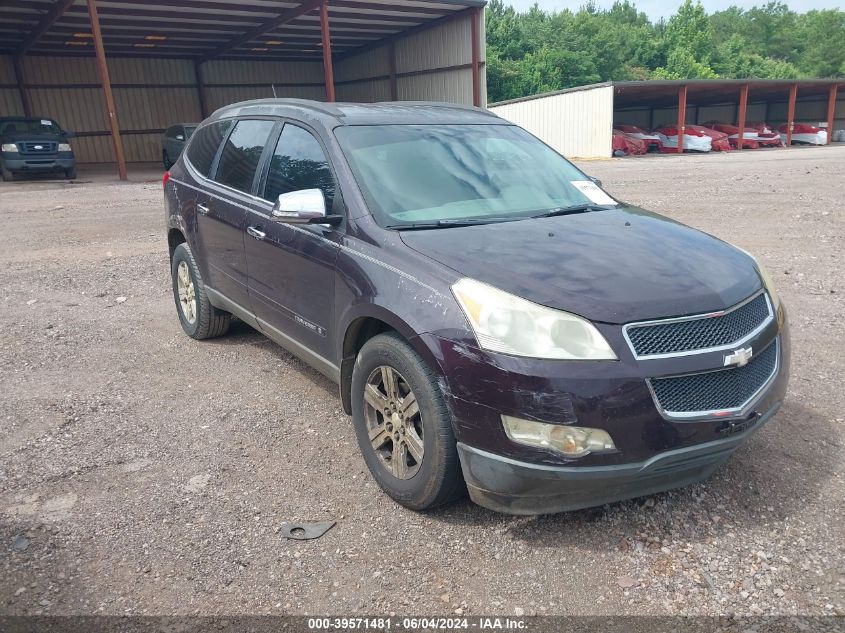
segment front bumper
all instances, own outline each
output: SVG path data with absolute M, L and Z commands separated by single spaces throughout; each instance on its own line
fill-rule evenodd
M 36 173 L 59 172 L 72 170 L 75 165 L 75 159 L 73 156 L 69 157 L 54 156 L 38 157 L 27 157 L 19 156 L 15 158 L 10 158 L 4 155 L 3 160 L 3 164 L 8 171 L 18 174 L 29 173 Z
M 719 370 L 724 366 L 724 350 L 645 361 L 636 360 L 628 348 L 620 327 L 598 325 L 619 356 L 619 361 L 547 361 L 494 354 L 481 350 L 470 336 L 454 331 L 420 335 L 423 351 L 441 370 L 441 387 L 451 413 L 465 479 L 473 499 L 483 506 L 510 513 L 531 514 L 563 511 L 598 505 L 681 486 L 707 478 L 753 430 L 757 429 L 775 414 L 785 397 L 789 379 L 791 347 L 786 311 L 782 307 L 778 318 L 746 344 L 762 351 L 777 340 L 779 359 L 777 374 L 759 394 L 739 412 L 721 412 L 685 419 L 663 415 L 649 386 L 649 380 Z M 549 423 L 602 429 L 611 435 L 617 450 L 572 459 L 553 451 L 514 443 L 504 432 L 501 415 Z
M 754 418 L 752 426 L 742 433 L 715 441 L 664 452 L 642 462 L 607 466 L 579 467 L 556 466 L 524 462 L 497 455 L 459 443 L 458 450 L 464 476 L 471 499 L 479 505 L 500 512 L 519 515 L 532 515 L 570 511 L 652 494 L 689 485 L 707 478 L 745 441 L 775 415 L 782 403 L 776 402 L 767 412 Z

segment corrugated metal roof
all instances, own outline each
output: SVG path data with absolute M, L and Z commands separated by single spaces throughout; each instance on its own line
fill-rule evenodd
M 109 57 L 123 56 L 204 59 L 232 42 L 238 45 L 216 57 L 223 59 L 320 60 L 322 55 L 319 9 L 315 7 L 298 15 L 300 9 L 318 3 L 287 0 L 153 0 L 141 3 L 125 0 L 98 0 L 97 4 L 106 52 Z M 332 49 L 336 55 L 354 54 L 355 50 L 416 29 L 421 29 L 471 7 L 485 6 L 486 0 L 407 0 L 396 2 L 381 0 L 330 0 L 329 7 Z M 12 3 L 0 3 L 0 53 L 16 54 L 25 48 L 30 55 L 94 55 L 86 0 L 16 0 Z M 272 25 L 287 12 L 294 16 L 277 26 Z M 43 31 L 33 43 L 29 41 Z

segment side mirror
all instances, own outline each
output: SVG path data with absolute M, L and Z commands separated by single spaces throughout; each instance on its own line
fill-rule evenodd
M 67 139 L 73 138 L 77 137 L 76 136 L 75 132 L 71 131 L 62 131 L 62 136 Z
M 325 223 L 327 218 L 324 194 L 321 189 L 307 189 L 281 194 L 274 205 L 272 212 L 272 216 L 274 220 L 281 223 L 300 224 L 316 224 Z
M 181 134 L 174 137 L 179 141 L 184 141 L 185 139 L 184 135 L 181 135 Z
M 589 179 L 599 187 L 602 187 L 602 181 L 599 179 L 595 177 L 589 177 Z

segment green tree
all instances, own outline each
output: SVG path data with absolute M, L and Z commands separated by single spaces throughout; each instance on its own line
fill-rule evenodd
M 710 66 L 713 50 L 714 37 L 711 25 L 704 8 L 698 0 L 693 4 L 692 0 L 686 0 L 679 8 L 677 13 L 670 18 L 664 36 L 668 52 L 665 66 L 656 69 L 655 75 L 661 78 L 713 78 L 717 76 L 715 72 Z
M 686 0 L 667 21 L 651 22 L 632 0 L 616 0 L 609 9 L 601 9 L 593 0 L 589 0 L 578 10 L 544 11 L 536 3 L 526 11 L 517 11 L 503 0 L 491 0 L 486 12 L 488 94 L 491 102 L 600 81 L 660 78 L 793 78 L 845 76 L 845 12 L 838 10 L 796 12 L 783 2 L 770 1 L 746 10 L 733 6 L 708 16 L 699 1 Z

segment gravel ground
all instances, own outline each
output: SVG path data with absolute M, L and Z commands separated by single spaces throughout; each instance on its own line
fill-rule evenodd
M 845 614 L 844 418 L 845 224 L 845 146 L 704 156 L 651 157 L 584 163 L 614 194 L 720 236 L 758 254 L 771 271 L 791 312 L 794 350 L 791 392 L 782 412 L 706 483 L 678 491 L 572 514 L 527 518 L 498 515 L 462 501 L 426 515 L 406 511 L 380 493 L 368 475 L 332 384 L 243 324 L 224 339 L 197 344 L 180 332 L 169 284 L 160 184 L 151 169 L 152 182 L 117 184 L 104 177 L 79 185 L 49 182 L 0 184 L 0 575 L 0 611 L 7 614 L 316 614 L 742 614 Z M 338 521 L 319 541 L 284 541 L 277 529 L 284 521 Z

